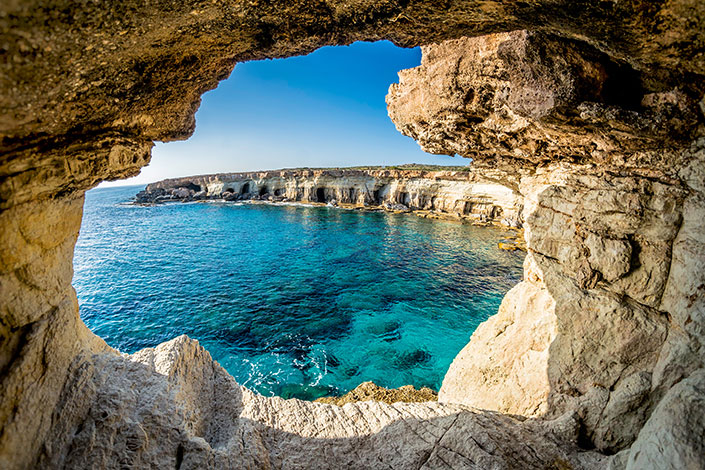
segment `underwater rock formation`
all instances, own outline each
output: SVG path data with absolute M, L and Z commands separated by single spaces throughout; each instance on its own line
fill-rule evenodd
M 396 468 L 605 468 L 664 468 L 703 467 L 703 372 L 705 353 L 705 3 L 699 0 L 639 1 L 411 1 L 380 0 L 293 2 L 76 2 L 13 0 L 0 4 L 1 67 L 0 91 L 0 468 L 172 467 L 179 468 L 324 468 L 392 466 Z M 383 404 L 368 402 L 336 406 L 256 396 L 237 386 L 197 344 L 182 338 L 128 357 L 110 349 L 81 323 L 72 282 L 72 251 L 80 226 L 83 192 L 101 181 L 132 176 L 148 163 L 153 142 L 188 138 L 201 94 L 217 85 L 240 61 L 305 54 L 321 46 L 387 38 L 403 46 L 426 45 L 421 67 L 404 73 L 388 95 L 389 112 L 400 131 L 417 139 L 428 151 L 472 157 L 475 165 L 503 172 L 523 196 L 528 255 L 524 281 L 509 294 L 498 317 L 481 327 L 450 369 L 437 403 Z M 526 419 L 500 414 L 506 412 L 539 417 Z M 468 403 L 496 410 L 479 412 Z
M 206 199 L 293 201 L 342 204 L 354 206 L 374 206 L 396 210 L 423 210 L 470 220 L 484 222 L 494 221 L 512 227 L 521 227 L 522 198 L 517 192 L 502 184 L 505 180 L 512 181 L 501 172 L 484 171 L 480 172 L 470 168 L 459 170 L 445 170 L 441 167 L 431 170 L 388 169 L 382 168 L 360 169 L 317 169 L 285 170 L 209 175 L 170 179 L 150 184 L 135 197 L 138 204 L 177 201 L 208 200 Z
M 418 390 L 412 385 L 407 385 L 394 389 L 389 389 L 379 386 L 372 382 L 364 382 L 344 395 L 339 397 L 325 397 L 317 398 L 315 401 L 319 403 L 326 403 L 341 406 L 350 403 L 369 401 L 376 401 L 390 404 L 400 402 L 422 402 L 437 401 L 437 394 L 432 390 L 427 387 L 422 387 Z

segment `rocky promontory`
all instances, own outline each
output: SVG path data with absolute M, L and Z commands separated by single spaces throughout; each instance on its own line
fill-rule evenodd
M 427 166 L 408 165 L 394 168 L 380 167 L 321 169 L 291 169 L 268 171 L 218 174 L 169 179 L 150 184 L 135 196 L 135 204 L 147 204 L 212 200 L 238 201 L 242 200 L 315 203 L 360 208 L 375 208 L 397 212 L 414 211 L 424 216 L 451 217 L 482 223 L 493 222 L 512 227 L 521 227 L 522 195 L 510 187 L 513 180 L 501 172 L 487 168 Z

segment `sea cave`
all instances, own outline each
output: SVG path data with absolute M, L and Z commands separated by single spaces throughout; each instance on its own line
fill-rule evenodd
M 89 4 L 27 1 L 0 5 L 3 42 L 0 184 L 0 319 L 0 468 L 540 468 L 678 469 L 705 467 L 705 139 L 705 5 L 689 0 L 662 2 L 394 2 L 217 2 Z M 118 352 L 84 325 L 72 280 L 74 251 L 82 221 L 86 192 L 100 183 L 134 176 L 149 163 L 154 143 L 187 139 L 195 130 L 195 113 L 203 94 L 228 77 L 237 63 L 308 54 L 321 47 L 387 39 L 402 47 L 422 46 L 421 65 L 401 71 L 385 98 L 389 117 L 400 133 L 415 140 L 426 153 L 471 158 L 473 169 L 452 176 L 432 174 L 423 169 L 356 169 L 355 177 L 375 182 L 373 186 L 307 186 L 272 197 L 307 198 L 329 203 L 334 189 L 341 203 L 359 193 L 358 203 L 391 204 L 389 211 L 425 210 L 408 206 L 427 199 L 438 213 L 459 212 L 438 191 L 451 193 L 462 183 L 493 199 L 490 212 L 472 200 L 468 216 L 496 217 L 523 226 L 526 249 L 522 279 L 506 293 L 496 314 L 479 325 L 445 373 L 436 401 L 384 401 L 385 389 L 341 405 L 259 395 L 237 383 L 200 343 L 184 335 L 128 355 Z M 179 199 L 211 192 L 207 185 L 244 184 L 228 197 L 269 195 L 266 178 L 292 182 L 306 175 L 335 179 L 329 169 L 227 176 L 232 180 L 161 184 L 159 195 L 182 189 Z M 396 366 L 427 361 L 426 351 L 412 348 Z M 388 337 L 393 340 L 399 327 L 391 321 Z M 405 177 L 424 184 L 398 186 Z

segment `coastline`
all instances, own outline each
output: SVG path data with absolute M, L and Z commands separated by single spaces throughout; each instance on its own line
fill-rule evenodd
M 390 168 L 380 167 L 324 169 L 295 169 L 206 175 L 169 179 L 150 184 L 135 195 L 134 205 L 148 205 L 179 202 L 235 202 L 269 204 L 293 204 L 311 206 L 330 206 L 343 209 L 374 212 L 408 213 L 422 218 L 463 222 L 478 226 L 492 226 L 511 231 L 511 235 L 502 238 L 497 244 L 500 249 L 526 251 L 522 221 L 523 198 L 513 187 L 515 183 L 505 179 L 505 173 L 487 168 L 469 168 L 421 167 L 411 166 Z
M 220 198 L 218 199 L 183 200 L 173 200 L 149 203 L 141 203 L 134 201 L 126 202 L 125 205 L 146 207 L 167 204 L 186 204 L 190 203 L 201 204 L 207 203 L 252 204 L 282 206 L 324 207 L 363 212 L 383 212 L 395 214 L 406 214 L 416 216 L 420 218 L 462 223 L 480 227 L 493 227 L 506 231 L 506 236 L 501 237 L 497 244 L 498 249 L 509 251 L 520 251 L 527 252 L 526 242 L 524 236 L 524 229 L 504 224 L 496 220 L 480 220 L 476 218 L 464 216 L 460 214 L 446 213 L 423 210 L 408 209 L 404 210 L 388 208 L 383 205 L 375 206 L 370 206 L 342 203 L 333 204 L 308 201 L 241 200 L 235 201 L 230 201 Z

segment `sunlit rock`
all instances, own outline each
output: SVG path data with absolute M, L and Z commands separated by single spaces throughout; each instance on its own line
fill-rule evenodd
M 3 39 L 0 120 L 0 468 L 172 467 L 177 468 L 463 468 L 605 468 L 607 458 L 593 449 L 615 454 L 615 469 L 703 467 L 702 372 L 704 353 L 705 154 L 703 102 L 705 91 L 705 5 L 701 0 L 641 1 L 427 2 L 364 1 L 346 2 L 182 2 L 177 5 L 148 2 L 4 2 L 0 8 L 0 33 Z M 530 255 L 524 282 L 511 293 L 498 317 L 490 320 L 455 362 L 441 394 L 456 401 L 543 417 L 528 420 L 451 403 L 386 404 L 367 402 L 337 406 L 260 397 L 238 386 L 201 348 L 183 337 L 128 358 L 110 349 L 81 323 L 71 280 L 71 255 L 80 224 L 83 191 L 102 181 L 133 176 L 149 161 L 153 142 L 187 138 L 193 131 L 200 95 L 216 86 L 240 61 L 305 54 L 321 46 L 387 38 L 405 46 L 426 44 L 422 66 L 404 73 L 388 95 L 389 112 L 397 127 L 432 152 L 472 157 L 478 167 L 501 170 L 524 198 L 524 222 Z M 496 371 L 482 354 L 499 356 Z M 463 370 L 478 382 L 463 382 Z M 315 200 L 330 198 L 324 189 Z

